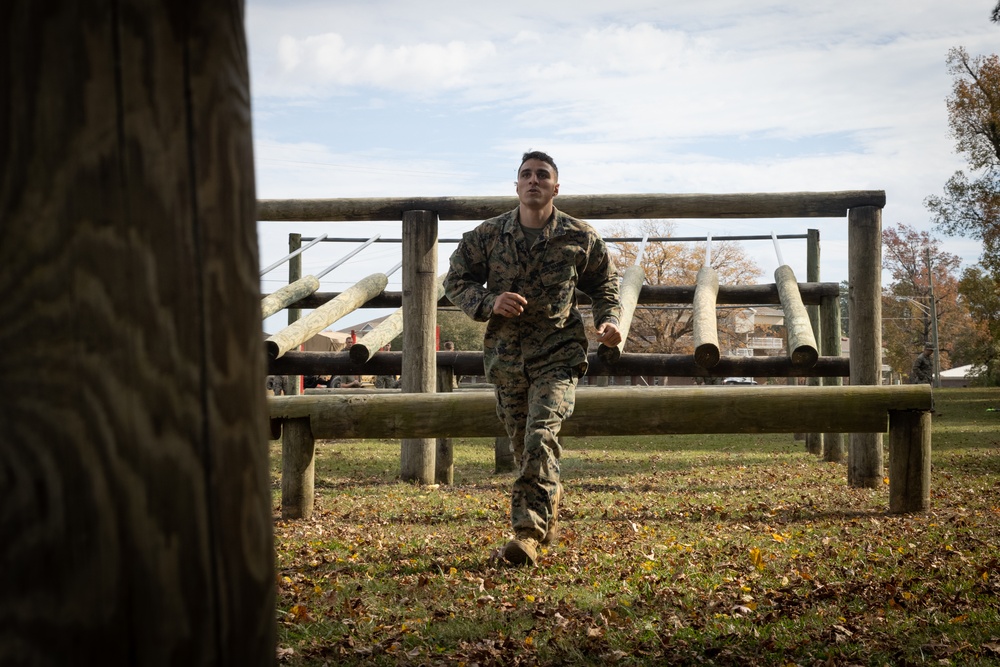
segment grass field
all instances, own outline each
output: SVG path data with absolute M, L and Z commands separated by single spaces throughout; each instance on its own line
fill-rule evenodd
M 936 391 L 930 512 L 901 516 L 888 515 L 888 489 L 849 489 L 844 465 L 820 462 L 789 435 L 565 438 L 561 472 L 566 490 L 560 543 L 545 550 L 538 569 L 510 569 L 490 557 L 509 537 L 509 491 L 513 475 L 494 475 L 492 438 L 455 440 L 455 485 L 434 489 L 400 482 L 398 441 L 322 441 L 317 445 L 315 515 L 308 521 L 275 521 L 280 662 L 289 665 L 855 665 L 1000 665 L 1000 389 L 954 389 Z M 280 500 L 280 444 L 272 442 L 272 476 L 276 516 Z

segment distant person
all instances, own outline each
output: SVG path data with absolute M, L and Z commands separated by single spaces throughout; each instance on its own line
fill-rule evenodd
M 557 210 L 552 203 L 559 190 L 558 170 L 551 156 L 535 150 L 524 154 L 516 174 L 517 208 L 485 221 L 464 236 L 451 258 L 445 286 L 447 298 L 475 320 L 487 322 L 484 344 L 484 364 L 488 381 L 495 385 L 497 412 L 507 432 L 519 473 L 511 492 L 511 523 L 515 537 L 502 549 L 502 557 L 511 565 L 536 565 L 540 546 L 554 541 L 562 490 L 560 479 L 561 446 L 557 437 L 563 422 L 573 413 L 577 383 L 587 370 L 588 340 L 583 318 L 577 306 L 576 289 L 591 297 L 597 341 L 611 347 L 621 342 L 618 274 L 604 241 L 592 226 Z
M 381 389 L 396 388 L 400 388 L 401 385 L 398 376 L 392 375 L 377 375 L 375 382 L 375 387 Z M 388 343 L 379 350 L 386 352 L 391 351 L 391 343 Z
M 918 355 L 913 363 L 910 380 L 914 384 L 933 384 L 934 374 L 934 366 L 932 357 L 934 352 L 934 347 L 930 345 L 925 345 L 922 353 Z
M 339 377 L 339 382 L 338 386 L 341 388 L 359 388 L 363 387 L 360 376 L 354 375 L 343 375 Z M 349 353 L 351 348 L 356 341 L 356 335 L 352 329 L 351 336 L 345 340 L 345 351 Z

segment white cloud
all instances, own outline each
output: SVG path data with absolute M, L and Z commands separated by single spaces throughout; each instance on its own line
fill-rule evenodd
M 718 192 L 885 189 L 888 197 L 884 220 L 929 229 L 923 198 L 937 192 L 960 163 L 951 150 L 944 100 L 951 88 L 944 61 L 948 48 L 963 45 L 972 53 L 996 52 L 996 33 L 983 0 L 845 0 L 841 3 L 723 0 L 708 4 L 693 0 L 554 1 L 543 5 L 516 0 L 504 4 L 385 0 L 318 3 L 249 1 L 247 8 L 257 137 L 258 183 L 263 197 L 499 194 L 510 185 L 497 159 L 512 160 L 527 147 L 551 151 L 560 163 L 564 193 L 660 192 Z M 296 104 L 320 116 L 325 107 L 356 110 L 347 122 L 325 124 L 305 145 L 296 134 Z M 837 248 L 846 224 L 829 222 L 826 248 Z M 340 147 L 345 136 L 369 141 L 368 149 Z

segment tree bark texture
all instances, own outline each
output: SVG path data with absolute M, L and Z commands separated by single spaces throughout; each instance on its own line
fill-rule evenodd
M 276 654 L 274 567 L 259 280 L 247 54 L 242 3 L 135 0 L 81 2 L 0 2 L 0 83 L 6 100 L 0 109 L 0 292 L 7 296 L 0 304 L 0 374 L 13 390 L 0 401 L 0 561 L 0 665 L 266 665 Z

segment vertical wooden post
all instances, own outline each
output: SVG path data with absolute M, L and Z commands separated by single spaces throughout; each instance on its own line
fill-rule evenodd
M 302 255 L 299 254 L 289 260 L 289 284 L 296 282 L 302 277 Z M 294 376 L 288 376 L 287 388 L 290 395 L 298 395 L 302 393 L 302 376 L 296 375 Z M 289 233 L 289 254 L 301 248 L 301 234 L 297 233 Z M 287 322 L 289 326 L 301 318 L 301 309 L 288 307 L 287 310 Z
M 821 328 L 822 348 L 824 356 L 840 357 L 842 353 L 840 300 L 838 296 L 822 297 L 820 307 L 822 324 Z M 846 462 L 847 456 L 843 433 L 823 433 L 823 456 L 825 461 L 841 463 Z M 823 386 L 842 386 L 843 382 L 842 377 L 825 377 Z
M 820 239 L 819 230 L 810 228 L 807 232 L 807 262 L 806 281 L 812 283 L 820 282 Z M 821 341 L 822 325 L 819 306 L 812 305 L 807 307 L 807 311 L 814 337 L 817 342 Z M 824 456 L 824 444 L 823 435 L 818 433 L 811 433 L 806 435 L 806 448 L 808 452 L 818 456 Z M 820 378 L 810 376 L 807 380 L 807 386 L 820 386 Z M 822 351 L 822 344 L 818 347 Z
M 0 58 L 5 101 L 0 108 L 0 289 L 0 339 L 4 340 L 3 379 L 13 388 L 0 402 L 0 495 L 0 561 L 3 565 L 0 665 L 273 665 L 275 658 L 275 581 L 261 321 L 248 63 L 242 2 L 178 3 L 167 0 L 53 0 L 43 3 L 0 2 Z
M 312 516 L 314 505 L 314 477 L 315 443 L 308 418 L 284 420 L 282 428 L 282 475 L 281 480 L 282 502 L 281 515 L 283 519 L 293 519 L 308 518 Z
M 894 513 L 922 512 L 930 508 L 931 442 L 931 413 L 927 411 L 903 411 L 889 410 L 889 512 Z
M 852 385 L 877 385 L 881 383 L 881 246 L 881 209 L 877 207 L 859 207 L 850 210 L 848 217 L 849 229 L 849 309 L 851 321 L 850 330 L 850 380 Z M 884 458 L 881 433 L 851 433 L 848 457 L 848 484 L 854 487 L 875 488 L 883 484 Z
M 404 323 L 403 338 L 401 387 L 402 393 L 434 393 L 436 386 L 436 364 L 437 250 L 438 218 L 434 211 L 404 211 L 402 228 L 403 316 Z M 401 478 L 405 481 L 415 481 L 421 484 L 433 484 L 435 479 L 435 439 L 431 438 L 403 439 L 401 446 Z
M 454 483 L 454 454 L 452 438 L 439 438 L 436 440 L 435 477 L 436 483 L 450 485 Z M 437 371 L 437 392 L 453 392 L 454 369 L 450 366 L 438 366 Z

